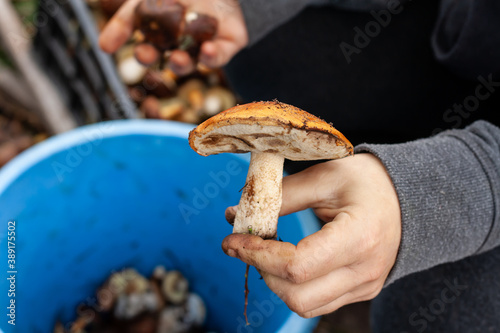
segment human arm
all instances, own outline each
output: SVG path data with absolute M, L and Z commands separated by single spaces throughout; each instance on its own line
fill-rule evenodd
M 402 239 L 397 260 L 387 283 L 414 272 L 421 271 L 446 262 L 451 262 L 487 251 L 500 245 L 500 128 L 481 120 L 462 130 L 450 130 L 431 138 L 397 145 L 362 145 L 356 148 L 356 152 L 371 152 L 382 160 L 397 190 L 402 213 Z
M 369 152 L 373 154 L 358 154 L 351 158 L 319 164 L 300 173 L 285 178 L 283 186 L 283 214 L 306 208 L 313 208 L 318 216 L 326 223 L 321 231 L 303 239 L 296 247 L 290 243 L 265 240 L 249 235 L 229 235 L 222 244 L 225 252 L 257 267 L 272 290 L 285 301 L 292 310 L 305 317 L 315 316 L 330 312 L 346 304 L 375 297 L 382 287 L 405 275 L 486 251 L 500 245 L 500 196 L 500 129 L 486 122 L 477 122 L 466 129 L 448 131 L 431 138 L 397 145 L 360 145 L 356 153 Z
M 389 177 L 380 161 L 371 154 L 357 154 L 357 155 L 316 165 L 302 172 L 283 178 L 283 202 L 280 215 L 284 215 L 311 207 L 318 217 L 326 223 L 321 230 L 303 239 L 295 246 L 290 243 L 271 240 L 264 240 L 257 236 L 245 234 L 233 234 L 225 238 L 222 247 L 226 253 L 239 258 L 257 268 L 270 288 L 294 311 L 305 317 L 312 317 L 333 311 L 346 304 L 371 299 L 379 293 L 395 260 L 399 243 L 401 225 L 397 196 Z

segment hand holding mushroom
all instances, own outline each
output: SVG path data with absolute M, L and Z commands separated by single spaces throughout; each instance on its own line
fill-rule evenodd
M 285 215 L 309 208 L 313 209 L 317 216 L 326 223 L 321 230 L 303 239 L 295 246 L 290 243 L 262 239 L 253 235 L 231 234 L 224 239 L 222 246 L 226 253 L 256 267 L 270 288 L 295 312 L 304 317 L 313 317 L 329 313 L 347 304 L 372 299 L 380 292 L 389 273 L 394 264 L 400 243 L 401 225 L 399 202 L 391 181 L 380 161 L 371 154 L 358 154 L 353 157 L 322 163 L 283 179 L 283 203 L 279 215 Z
M 342 134 L 317 118 L 289 105 L 277 102 L 260 102 L 234 107 L 208 120 L 190 133 L 190 146 L 204 156 L 224 152 L 253 152 L 244 192 L 237 208 L 231 206 L 226 212 L 226 217 L 234 222 L 234 233 L 224 240 L 222 246 L 226 253 L 256 267 L 270 288 L 294 311 L 304 317 L 317 316 L 331 312 L 346 304 L 373 298 L 379 293 L 395 261 L 401 237 L 401 219 L 398 199 L 391 180 L 380 161 L 372 155 L 364 154 L 319 164 L 299 173 L 284 178 L 281 186 L 283 156 L 293 159 L 332 159 L 344 157 L 352 152 L 352 147 Z M 320 219 L 326 223 L 321 230 L 301 240 L 297 245 L 275 240 L 278 215 L 290 214 L 311 207 Z
M 172 33 L 177 34 L 176 30 L 186 29 L 190 22 L 194 22 L 202 15 L 207 17 L 214 18 L 218 21 L 214 38 L 202 43 L 200 49 L 199 62 L 211 68 L 220 67 L 227 63 L 238 51 L 245 47 L 248 41 L 247 32 L 241 9 L 236 1 L 230 0 L 214 0 L 210 1 L 200 0 L 162 0 L 163 5 L 171 6 L 174 10 L 169 9 L 164 13 L 171 16 L 161 28 L 159 32 L 165 34 Z M 129 39 L 137 26 L 139 7 L 148 7 L 147 5 L 157 5 L 158 1 L 154 0 L 128 0 L 121 7 L 102 31 L 99 42 L 102 49 L 109 53 L 113 53 Z M 188 74 L 194 70 L 195 64 L 192 57 L 185 51 L 177 49 L 170 55 L 169 64 L 173 71 L 180 75 Z M 145 43 L 137 45 L 135 54 L 139 61 L 145 64 L 151 64 L 158 60 L 159 50 L 146 39 Z M 155 23 L 152 28 L 158 28 Z M 165 31 L 171 28 L 172 31 Z

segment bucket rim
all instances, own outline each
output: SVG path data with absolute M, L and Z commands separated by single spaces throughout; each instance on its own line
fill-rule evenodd
M 195 127 L 194 125 L 180 122 L 150 119 L 125 119 L 121 120 L 113 120 L 82 126 L 72 130 L 51 137 L 28 148 L 10 161 L 0 169 L 0 193 L 3 193 L 8 186 L 23 173 L 31 167 L 50 156 L 60 152 L 82 144 L 89 143 L 97 138 L 102 139 L 134 134 L 170 136 L 182 138 L 187 138 L 189 131 Z

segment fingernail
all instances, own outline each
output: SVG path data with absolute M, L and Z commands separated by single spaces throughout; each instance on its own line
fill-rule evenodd
M 236 251 L 235 251 L 232 249 L 228 249 L 226 253 L 228 256 L 232 257 L 236 257 L 237 255 Z

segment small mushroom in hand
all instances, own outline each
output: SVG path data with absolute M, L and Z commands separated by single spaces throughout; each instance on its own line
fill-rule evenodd
M 213 38 L 216 33 L 218 25 L 217 20 L 211 16 L 187 10 L 185 6 L 173 0 L 144 0 L 139 3 L 136 8 L 136 20 L 135 25 L 143 34 L 146 42 L 152 44 L 160 53 L 178 48 L 185 51 L 195 60 L 197 59 L 200 49 L 202 43 Z
M 140 2 L 135 9 L 136 15 L 136 20 L 135 25 L 143 34 L 146 41 L 150 43 L 161 52 L 175 48 L 180 34 L 180 28 L 184 18 L 186 8 L 182 5 L 169 0 L 145 0 Z
M 269 102 L 257 102 L 236 106 L 214 116 L 201 124 L 189 133 L 189 145 L 199 154 L 204 156 L 226 152 L 237 153 L 251 152 L 251 159 L 245 186 L 234 219 L 233 233 L 251 233 L 266 239 L 275 239 L 277 234 L 277 225 L 282 199 L 282 183 L 284 159 L 299 160 L 337 159 L 353 154 L 353 146 L 340 132 L 324 121 L 296 107 L 276 101 Z
M 193 59 L 197 59 L 201 46 L 204 41 L 211 40 L 215 36 L 217 28 L 217 20 L 211 16 L 194 12 L 188 12 L 185 16 L 185 27 L 183 32 L 179 41 L 180 48 L 188 53 Z

